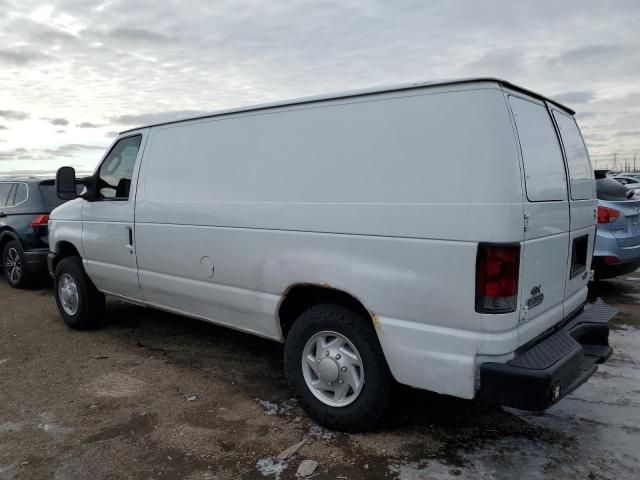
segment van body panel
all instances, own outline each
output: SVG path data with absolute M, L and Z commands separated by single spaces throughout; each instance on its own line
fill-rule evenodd
M 154 128 L 150 136 L 149 155 L 153 160 L 153 168 L 144 177 L 146 201 L 162 204 L 185 200 L 184 190 L 173 188 L 182 179 L 189 185 L 189 204 L 207 203 L 362 204 L 490 204 L 521 203 L 519 175 L 511 166 L 515 143 L 497 88 L 461 91 L 386 98 L 347 104 L 333 103 L 304 109 L 299 108 L 252 115 L 236 116 Z M 456 174 L 482 182 L 505 181 L 505 190 L 472 188 L 462 191 L 443 181 L 429 162 L 429 158 L 437 158 L 454 178 Z M 207 181 L 195 183 L 185 166 L 200 168 Z M 175 157 L 195 145 L 199 148 L 187 158 Z M 409 169 L 417 174 L 407 179 Z M 282 172 L 287 175 L 273 175 L 273 171 Z M 396 189 L 399 181 L 404 188 Z
M 191 305 L 199 309 L 195 313 L 217 319 L 217 305 L 250 313 L 255 317 L 247 324 L 237 324 L 238 328 L 256 331 L 262 329 L 265 336 L 275 336 L 278 322 L 274 304 L 265 309 L 263 295 L 281 297 L 292 286 L 299 284 L 312 284 L 330 287 L 346 292 L 361 301 L 372 314 L 413 322 L 476 331 L 502 331 L 515 328 L 518 316 L 503 316 L 499 320 L 474 312 L 476 243 L 468 242 L 453 242 L 368 236 L 198 226 L 187 228 L 187 236 L 182 225 L 138 225 L 137 235 L 141 281 L 149 302 L 185 310 Z M 157 255 L 152 252 L 169 248 L 175 250 L 175 244 L 189 252 L 189 256 L 171 255 Z M 440 278 L 446 272 L 459 276 L 461 282 L 455 290 Z M 254 301 L 228 302 L 227 287 L 240 296 L 255 296 Z M 188 283 L 189 289 L 181 285 Z
M 513 352 L 518 346 L 518 329 L 514 328 L 500 332 L 482 333 L 469 331 L 465 329 L 454 329 L 384 317 L 378 317 L 377 332 L 388 363 L 396 381 L 403 384 L 436 392 L 470 399 L 474 397 L 477 386 L 476 374 L 480 359 L 485 360 L 499 358 L 503 361 L 513 358 Z M 430 372 L 425 376 L 425 368 Z

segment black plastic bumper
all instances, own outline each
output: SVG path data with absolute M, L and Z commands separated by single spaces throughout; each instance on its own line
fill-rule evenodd
M 58 260 L 57 256 L 58 255 L 50 251 L 47 256 L 46 260 L 47 266 L 47 268 L 51 277 L 53 277 L 55 272 L 55 268 Z
M 48 250 L 44 249 L 45 250 L 32 250 L 24 252 L 25 262 L 30 272 L 38 272 L 47 271 L 47 258 Z
M 486 402 L 531 411 L 542 411 L 570 393 L 586 381 L 597 369 L 597 364 L 602 363 L 611 356 L 612 352 L 608 342 L 609 330 L 608 322 L 618 313 L 616 309 L 598 299 L 595 303 L 586 305 L 583 311 L 574 317 L 559 329 L 551 333 L 531 346 L 525 346 L 524 350 L 516 352 L 516 357 L 506 363 L 485 363 L 480 366 L 480 382 L 479 397 Z
M 595 272 L 596 279 L 606 279 L 613 278 L 617 276 L 631 273 L 640 268 L 640 260 L 636 260 L 610 265 L 606 264 L 601 257 L 593 256 L 592 267 Z

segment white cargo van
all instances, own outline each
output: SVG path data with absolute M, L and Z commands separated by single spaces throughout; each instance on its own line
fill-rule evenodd
M 379 419 L 388 403 L 394 381 L 439 393 L 532 410 L 543 410 L 583 383 L 610 354 L 608 321 L 616 311 L 600 301 L 585 307 L 595 229 L 595 182 L 586 148 L 570 109 L 544 97 L 501 80 L 489 78 L 409 85 L 341 94 L 224 111 L 192 119 L 151 125 L 123 132 L 107 152 L 93 176 L 76 180 L 74 169 L 63 167 L 57 175 L 58 194 L 65 199 L 76 198 L 76 182 L 87 186 L 84 193 L 51 214 L 49 266 L 61 315 L 72 328 L 89 328 L 98 324 L 105 308 L 104 295 L 220 324 L 285 343 L 285 376 L 309 415 L 326 426 L 353 431 L 366 429 Z

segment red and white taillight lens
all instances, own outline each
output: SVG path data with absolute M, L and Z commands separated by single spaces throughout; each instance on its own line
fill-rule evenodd
M 31 227 L 35 230 L 40 228 L 43 227 L 47 227 L 48 225 L 49 219 L 49 215 L 47 214 L 40 214 L 42 215 L 37 215 L 31 223 Z
M 603 224 L 612 223 L 616 221 L 620 218 L 621 213 L 617 210 L 612 208 L 601 206 L 597 206 L 597 224 Z
M 501 245 L 479 244 L 478 248 L 476 266 L 476 311 L 483 313 L 506 313 L 515 311 L 517 306 L 520 251 L 520 245 Z

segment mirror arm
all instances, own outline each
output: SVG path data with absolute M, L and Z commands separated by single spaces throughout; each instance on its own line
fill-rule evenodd
M 96 175 L 91 175 L 93 176 L 89 176 L 76 179 L 76 183 L 79 184 L 84 185 L 86 189 L 85 193 L 78 196 L 85 200 L 90 202 L 96 200 Z

